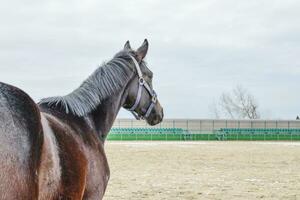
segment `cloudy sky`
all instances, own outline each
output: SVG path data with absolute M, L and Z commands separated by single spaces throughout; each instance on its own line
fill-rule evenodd
M 300 1 L 296 0 L 225 0 L 193 0 L 183 1 L 159 0 L 101 1 L 95 0 L 75 1 L 47 0 L 35 1 L 31 0 L 15 1 L 2 1 L 0 9 L 0 81 L 16 85 L 24 90 L 37 101 L 43 97 L 66 94 L 74 89 L 102 62 L 109 59 L 122 48 L 126 40 L 130 40 L 133 47 L 138 47 L 145 37 L 149 39 L 150 47 L 147 57 L 149 67 L 154 73 L 154 86 L 164 107 L 166 118 L 209 118 L 213 117 L 209 107 L 224 91 L 228 91 L 237 85 L 241 85 L 252 93 L 258 101 L 263 118 L 294 119 L 300 112 Z M 131 117 L 126 111 L 122 110 L 118 117 Z

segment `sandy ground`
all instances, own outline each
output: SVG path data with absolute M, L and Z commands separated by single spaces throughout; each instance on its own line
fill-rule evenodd
M 300 143 L 292 142 L 108 142 L 105 147 L 111 171 L 111 177 L 104 200 L 135 200 L 148 199 L 154 200 L 166 199 L 170 200 L 177 199 L 250 199 L 300 199 Z

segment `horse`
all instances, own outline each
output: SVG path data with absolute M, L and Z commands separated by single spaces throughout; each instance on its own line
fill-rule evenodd
M 100 66 L 76 89 L 68 95 L 45 98 L 36 104 L 25 92 L 18 88 L 0 81 L 0 199 L 12 200 L 76 200 L 83 199 L 88 200 L 103 199 L 110 175 L 110 171 L 104 149 L 105 140 L 119 111 L 122 107 L 130 111 L 137 119 L 144 120 L 150 125 L 156 125 L 163 120 L 163 109 L 152 86 L 153 74 L 148 67 L 144 59 L 147 53 L 149 44 L 146 38 L 142 44 L 136 51 L 131 48 L 129 41 L 125 43 L 124 48 L 109 61 Z

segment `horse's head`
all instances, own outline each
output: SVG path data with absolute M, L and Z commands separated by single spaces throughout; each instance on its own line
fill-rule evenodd
M 128 51 L 131 58 L 132 68 L 134 69 L 135 73 L 128 85 L 125 92 L 126 94 L 126 98 L 125 103 L 123 107 L 131 111 L 136 118 L 139 119 L 141 118 L 146 120 L 149 125 L 155 125 L 159 123 L 163 120 L 163 109 L 158 100 L 152 84 L 153 74 L 149 69 L 146 64 L 144 60 L 148 50 L 148 42 L 146 38 L 141 47 L 134 51 L 130 46 L 129 41 L 127 41 L 124 47 L 124 51 Z

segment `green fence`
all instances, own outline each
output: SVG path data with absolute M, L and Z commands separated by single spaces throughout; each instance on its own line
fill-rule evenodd
M 192 134 L 188 135 L 182 134 L 153 134 L 149 133 L 151 134 L 109 134 L 108 139 L 109 140 L 119 140 L 123 141 L 132 140 L 139 140 L 158 141 L 186 141 L 205 140 L 216 140 L 218 139 L 216 135 L 214 134 Z
M 277 128 L 269 129 L 241 129 L 237 128 L 231 129 L 225 128 L 217 131 L 216 130 L 216 135 L 218 140 L 276 140 L 285 141 L 283 140 L 289 141 L 293 141 L 300 140 L 300 129 L 275 129 Z
M 251 141 L 266 140 L 295 141 L 300 140 L 300 129 L 221 129 L 213 131 L 209 133 L 198 133 L 197 131 L 193 131 L 193 132 L 179 128 L 113 128 L 108 136 L 108 140 L 119 140 L 123 141 L 132 140 L 137 140 L 160 141 L 183 141 L 216 140 L 246 140 Z

